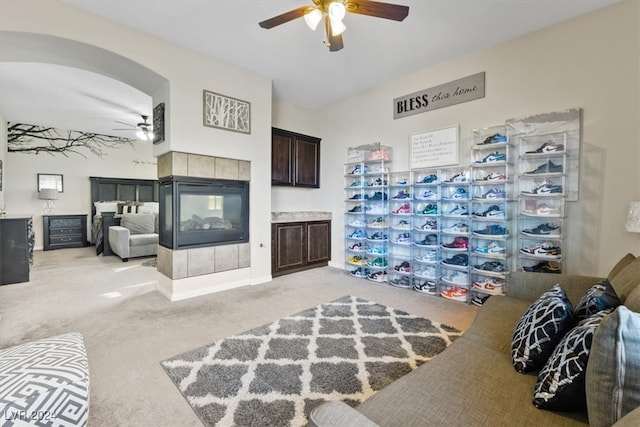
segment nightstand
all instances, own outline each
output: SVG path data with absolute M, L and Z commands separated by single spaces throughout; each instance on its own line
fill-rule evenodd
M 43 251 L 65 248 L 87 247 L 87 214 L 77 215 L 69 214 L 71 215 L 43 215 L 43 234 L 44 246 Z

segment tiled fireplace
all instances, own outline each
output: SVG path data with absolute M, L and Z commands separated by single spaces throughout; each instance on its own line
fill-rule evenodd
M 160 226 L 161 242 L 158 248 L 157 269 L 167 278 L 158 289 L 169 298 L 174 299 L 176 285 L 180 282 L 192 283 L 186 279 L 208 274 L 225 273 L 229 274 L 236 270 L 250 268 L 250 258 L 248 203 L 250 172 L 250 162 L 246 161 L 178 152 L 169 152 L 158 158 L 158 178 L 169 190 L 161 191 L 160 212 Z

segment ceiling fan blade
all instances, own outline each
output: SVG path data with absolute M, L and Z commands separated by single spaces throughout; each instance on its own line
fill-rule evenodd
M 398 21 L 403 21 L 408 15 L 409 11 L 409 7 L 405 6 L 367 0 L 356 0 L 354 1 L 348 1 L 345 3 L 347 11 L 351 13 L 366 15 Z
M 259 26 L 266 29 L 269 29 L 282 24 L 303 16 L 307 10 L 311 8 L 310 6 L 303 6 L 298 8 L 274 17 L 263 21 L 259 23 Z
M 332 28 L 330 19 L 327 17 L 325 17 L 325 28 L 327 40 L 326 44 L 328 45 L 330 52 L 340 51 L 344 46 L 342 36 L 341 34 L 334 36 L 332 34 Z
M 135 128 L 135 125 L 130 123 L 122 122 L 123 121 L 114 120 L 114 122 L 118 123 L 128 126 L 130 126 L 131 128 Z
M 120 131 L 131 131 L 136 129 L 130 128 L 115 128 L 111 130 Z

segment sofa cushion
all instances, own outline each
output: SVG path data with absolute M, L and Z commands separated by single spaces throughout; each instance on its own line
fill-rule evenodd
M 597 427 L 611 425 L 640 405 L 640 332 L 640 313 L 635 313 L 623 306 L 619 306 L 614 312 L 603 320 L 594 335 L 591 351 L 586 373 L 586 388 L 588 412 L 590 425 Z
M 613 287 L 621 301 L 624 303 L 628 295 L 636 288 L 640 285 L 640 257 L 624 267 L 611 281 Z
M 609 308 L 614 309 L 622 303 L 616 294 L 608 279 L 603 279 L 588 290 L 576 305 L 574 312 L 577 320 L 583 320 L 601 311 Z
M 148 213 L 141 214 L 122 214 L 121 226 L 125 228 L 129 229 L 131 235 L 141 234 L 154 233 L 155 215 Z
M 572 410 L 583 409 L 586 405 L 585 382 L 587 364 L 594 332 L 604 317 L 612 312 L 613 308 L 608 308 L 582 320 L 564 336 L 538 375 L 538 379 L 534 389 L 533 404 L 540 409 L 563 410 Z
M 632 311 L 638 313 L 640 313 L 640 287 L 639 285 L 636 289 L 631 292 L 625 301 L 625 306 Z
M 627 253 L 624 257 L 620 259 L 612 269 L 608 275 L 607 277 L 610 281 L 614 279 L 617 274 L 621 271 L 628 265 L 633 262 L 636 258 L 633 254 L 629 253 Z
M 535 370 L 542 367 L 566 332 L 574 326 L 575 320 L 571 303 L 560 285 L 556 284 L 552 289 L 542 294 L 524 313 L 515 328 L 512 340 L 512 359 L 513 365 L 517 371 L 523 373 Z

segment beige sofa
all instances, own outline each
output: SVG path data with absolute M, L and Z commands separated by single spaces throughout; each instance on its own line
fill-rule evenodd
M 605 342 L 616 338 L 602 334 L 604 319 L 593 336 L 592 351 L 586 373 L 587 409 L 574 412 L 561 412 L 537 409 L 532 403 L 534 386 L 537 380 L 537 373 L 522 374 L 515 371 L 511 357 L 511 345 L 514 328 L 525 311 L 541 294 L 557 283 L 561 284 L 574 306 L 589 288 L 602 278 L 572 275 L 531 273 L 518 272 L 512 276 L 506 297 L 491 297 L 480 309 L 471 327 L 447 349 L 409 374 L 397 380 L 354 409 L 341 402 L 328 402 L 314 409 L 310 415 L 310 426 L 400 426 L 555 426 L 598 425 L 635 426 L 640 426 L 640 409 L 631 410 L 640 404 L 640 329 L 631 331 L 634 345 L 626 356 L 635 366 L 635 377 L 626 380 L 631 400 L 616 410 L 612 402 L 614 392 L 604 386 L 605 382 L 590 372 L 596 341 L 613 355 L 615 344 Z M 628 254 L 614 268 L 608 276 L 618 296 L 640 325 L 640 259 Z M 612 375 L 621 368 L 610 362 Z M 617 309 L 611 316 L 623 310 Z
M 108 231 L 109 235 L 109 243 L 112 251 L 116 254 L 125 262 L 131 258 L 156 255 L 159 238 L 157 231 L 157 215 L 152 213 L 129 213 L 122 215 L 120 226 L 111 226 Z

